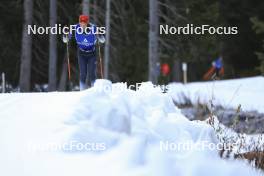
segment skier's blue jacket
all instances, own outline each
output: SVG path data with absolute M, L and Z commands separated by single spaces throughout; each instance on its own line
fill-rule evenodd
M 90 28 L 91 30 L 87 33 L 85 32 L 81 33 L 81 28 L 80 24 L 77 24 L 75 27 L 75 36 L 76 42 L 80 50 L 87 52 L 91 52 L 95 51 L 97 38 L 96 35 L 96 27 L 95 25 L 90 23 Z M 71 38 L 72 34 L 69 34 L 69 38 Z
M 216 68 L 221 69 L 223 66 L 222 60 L 223 59 L 219 58 L 218 59 L 214 61 L 214 64 Z

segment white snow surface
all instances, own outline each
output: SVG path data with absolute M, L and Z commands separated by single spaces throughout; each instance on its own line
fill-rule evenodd
M 172 83 L 169 85 L 169 89 L 168 93 L 173 99 L 175 103 L 181 104 L 185 104 L 186 100 L 195 105 L 199 104 L 199 103 L 203 104 L 207 104 L 211 101 L 216 106 L 221 106 L 225 108 L 230 108 L 237 109 L 240 104 L 243 111 L 257 111 L 264 114 L 264 76 L 260 76 L 256 77 L 253 77 L 237 79 L 205 82 L 201 82 L 189 83 L 185 85 L 181 83 Z
M 144 83 L 137 92 L 126 89 L 121 92 L 117 90 L 118 84 L 113 84 L 106 80 L 97 80 L 94 88 L 81 92 L 61 93 L 57 92 L 47 93 L 17 93 L 0 95 L 0 175 L 9 176 L 85 176 L 89 175 L 98 176 L 175 176 L 204 176 L 208 175 L 221 176 L 238 175 L 242 176 L 253 175 L 261 175 L 261 173 L 242 161 L 226 160 L 220 158 L 217 151 L 207 148 L 197 151 L 195 147 L 204 142 L 215 144 L 218 142 L 212 127 L 203 122 L 194 122 L 190 121 L 182 115 L 179 109 L 175 107 L 171 97 L 167 94 L 162 93 L 150 83 Z M 174 144 L 185 143 L 189 142 L 193 148 L 188 150 L 181 149 L 177 150 L 172 149 L 164 150 L 164 143 Z M 70 143 L 88 144 L 88 150 L 75 147 L 66 148 Z M 104 86 L 112 87 L 112 91 L 101 91 Z M 50 147 L 50 144 L 57 147 Z

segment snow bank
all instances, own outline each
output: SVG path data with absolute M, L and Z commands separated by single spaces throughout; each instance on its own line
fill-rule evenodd
M 213 100 L 214 105 L 221 106 L 225 108 L 232 108 L 236 109 L 241 104 L 243 111 L 257 111 L 264 114 L 264 77 L 260 76 L 258 77 L 246 78 L 240 79 L 228 80 L 209 82 L 203 82 L 191 83 L 184 85 L 180 83 L 173 83 L 169 85 L 169 94 L 173 99 L 177 103 L 182 104 L 186 103 L 186 100 L 190 101 L 194 105 L 199 103 L 206 104 L 211 100 Z
M 178 108 L 174 106 L 173 102 L 169 95 L 162 93 L 150 83 L 143 84 L 138 91 L 124 89 L 120 91 L 120 84 L 114 84 L 105 80 L 97 80 L 94 88 L 81 92 L 59 93 L 7 94 L 0 96 L 0 174 L 8 176 L 45 176 L 49 175 L 53 176 L 92 175 L 134 176 L 145 175 L 157 176 L 192 175 L 202 176 L 207 175 L 261 175 L 257 171 L 241 161 L 227 161 L 219 158 L 217 150 L 208 147 L 200 148 L 206 143 L 214 145 L 218 143 L 213 128 L 203 122 L 191 122 L 181 114 Z M 182 144 L 188 144 L 188 148 L 178 146 Z
M 220 123 L 217 117 L 213 115 L 212 120 L 213 118 L 213 123 L 212 125 L 216 132 L 217 139 L 218 139 L 223 143 L 225 143 L 231 146 L 233 146 L 227 152 L 230 157 L 230 155 L 234 156 L 234 155 L 243 153 L 260 151 L 264 151 L 264 141 L 263 134 L 255 134 L 251 135 L 243 133 L 239 133 L 235 132 L 232 128 L 229 128 Z M 209 122 L 209 119 L 205 120 Z

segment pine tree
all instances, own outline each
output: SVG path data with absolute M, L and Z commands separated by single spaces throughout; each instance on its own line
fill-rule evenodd
M 253 17 L 252 19 L 251 17 L 251 21 L 253 24 L 253 28 L 257 34 L 264 34 L 264 22 L 259 20 L 257 17 Z M 256 68 L 260 70 L 263 75 L 264 75 L 264 41 L 263 39 L 262 52 L 258 51 L 257 53 L 256 51 L 256 56 L 257 54 L 259 61 L 260 59 L 260 66 Z

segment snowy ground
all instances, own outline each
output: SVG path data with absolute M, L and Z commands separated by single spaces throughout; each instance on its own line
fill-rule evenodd
M 199 104 L 197 103 L 204 104 L 208 104 L 212 99 L 214 106 L 221 106 L 225 108 L 230 108 L 237 109 L 240 104 L 243 111 L 257 111 L 264 114 L 264 79 L 263 75 L 258 77 L 247 78 L 239 79 L 219 81 L 203 82 L 192 83 L 184 85 L 180 83 L 173 83 L 169 85 L 169 93 L 177 104 L 185 104 L 187 100 L 194 105 Z
M 221 176 L 236 175 L 261 175 L 261 172 L 255 170 L 243 161 L 225 160 L 220 158 L 217 150 L 203 144 L 210 144 L 217 145 L 219 141 L 212 127 L 203 122 L 188 121 L 174 105 L 170 95 L 161 93 L 159 89 L 154 89 L 151 83 L 144 84 L 138 91 L 127 90 L 119 91 L 117 83 L 112 85 L 109 81 L 98 80 L 94 88 L 82 92 L 58 93 L 4 94 L 0 95 L 0 175 L 11 176 L 56 176 L 60 175 L 67 176 L 97 175 L 102 176 L 143 176 L 188 176 L 192 175 L 196 176 L 217 175 Z M 112 87 L 112 92 L 102 91 L 106 86 Z M 182 144 L 188 144 L 189 149 L 179 146 Z

